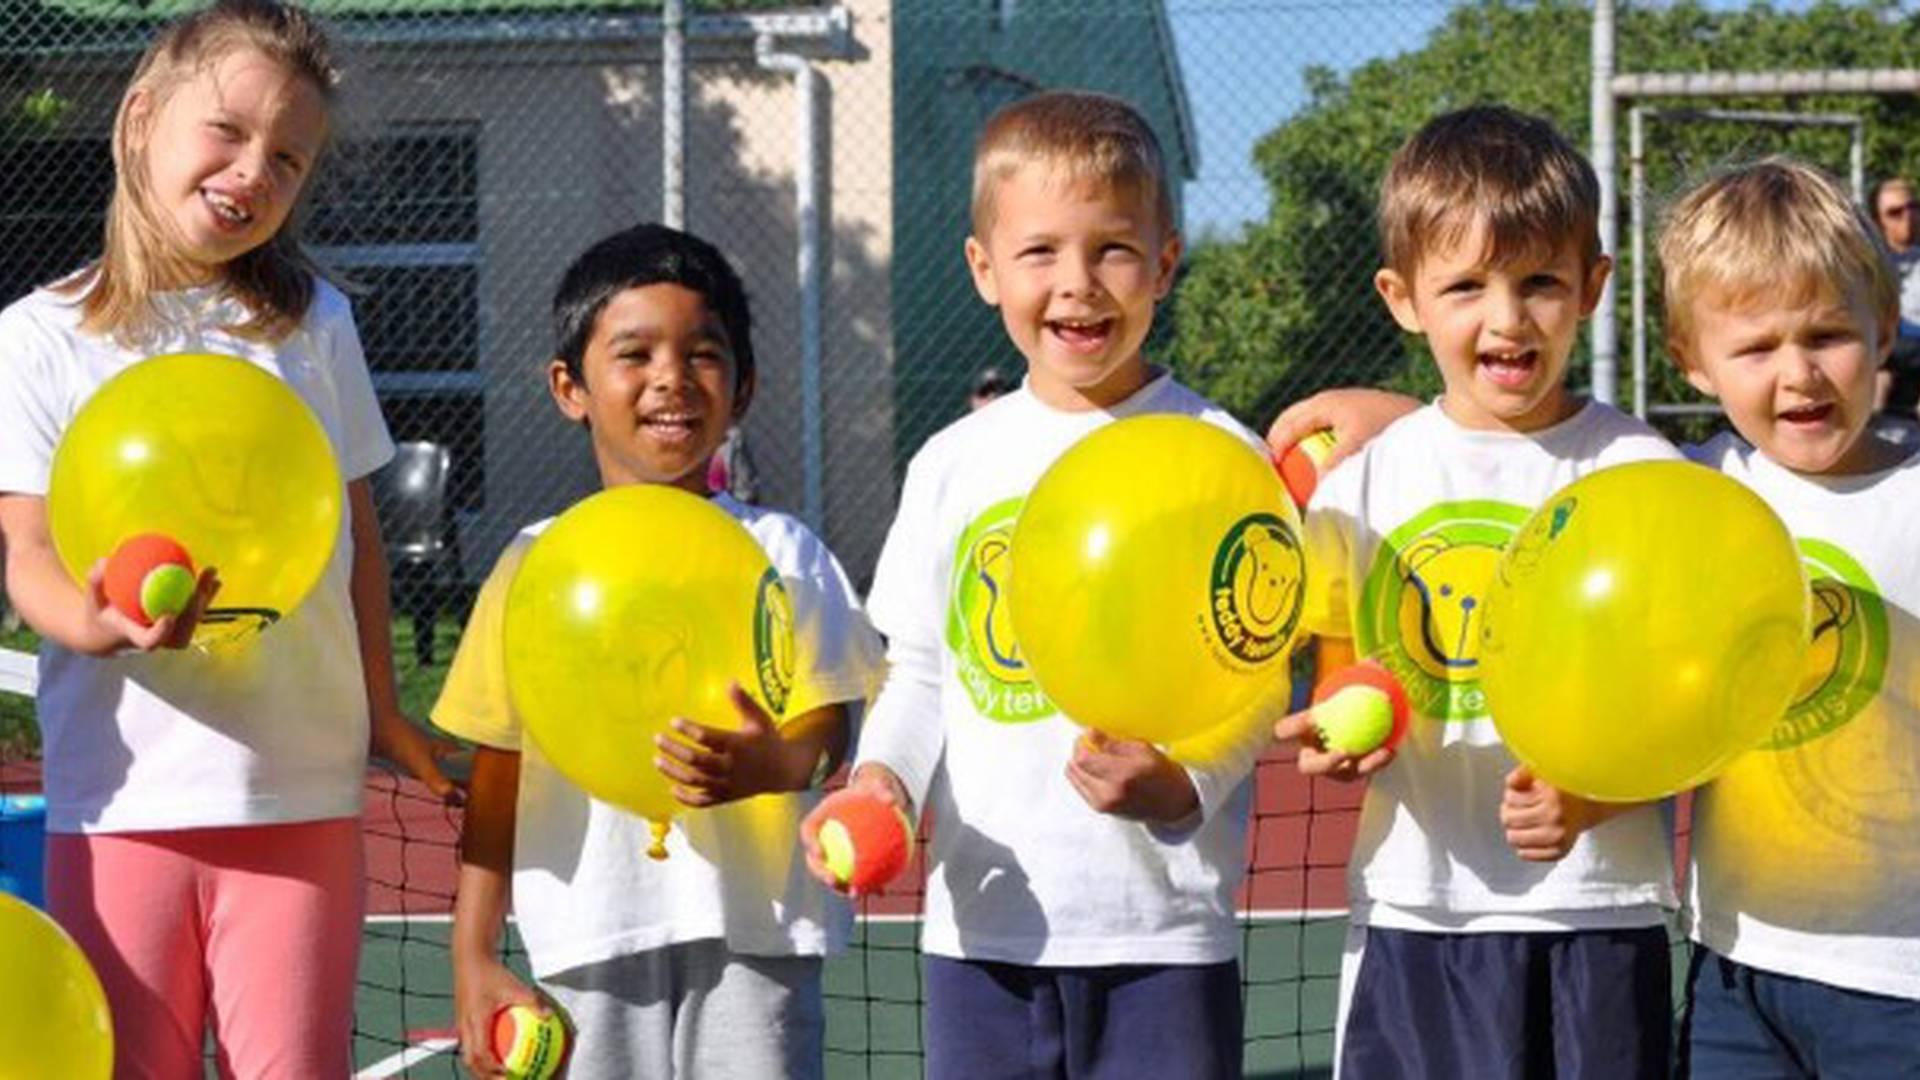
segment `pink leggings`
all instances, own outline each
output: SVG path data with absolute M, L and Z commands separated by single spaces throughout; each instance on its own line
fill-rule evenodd
M 203 1075 L 203 1034 L 211 1019 L 221 1076 L 249 1078 L 340 1078 L 350 1074 L 353 997 L 364 904 L 364 858 L 358 818 L 304 823 L 137 833 L 48 835 L 46 874 L 48 910 L 77 940 L 101 978 L 114 1017 L 116 1080 L 196 1080 Z

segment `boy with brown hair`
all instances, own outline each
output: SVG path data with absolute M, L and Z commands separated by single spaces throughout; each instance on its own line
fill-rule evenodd
M 1181 750 L 1082 732 L 1039 691 L 1009 634 L 1001 599 L 1011 527 L 1027 494 L 1052 462 L 1083 436 L 1118 418 L 1162 412 L 1200 417 L 1258 445 L 1228 414 L 1179 384 L 1141 354 L 1156 304 L 1171 287 L 1181 248 L 1157 139 L 1134 108 L 1104 95 L 1059 92 L 1034 95 L 999 111 L 977 143 L 972 231 L 965 248 L 975 285 L 1027 363 L 1025 383 L 935 435 L 911 462 L 868 605 L 889 644 L 890 674 L 863 732 L 852 783 L 912 812 L 930 809 L 934 822 L 924 933 L 928 1075 L 935 1079 L 1020 1075 L 1240 1076 L 1242 1032 L 1234 892 L 1243 875 L 1252 764 L 1268 738 L 1259 714 L 1210 741 L 1232 745 L 1199 761 L 1181 760 Z M 802 831 L 818 858 L 814 819 Z
M 1382 267 L 1375 283 L 1397 323 L 1426 338 L 1445 385 L 1439 400 L 1400 419 L 1322 479 L 1308 510 L 1309 594 L 1303 625 L 1318 638 L 1322 678 L 1365 654 L 1389 667 L 1407 689 L 1416 717 L 1399 749 L 1353 758 L 1321 747 L 1305 714 L 1283 719 L 1275 734 L 1301 742 L 1300 770 L 1341 779 L 1372 775 L 1350 864 L 1351 925 L 1342 982 L 1340 1068 L 1355 1077 L 1664 1076 L 1670 1040 L 1666 911 L 1675 905 L 1667 827 L 1654 807 L 1599 804 L 1559 791 L 1516 764 L 1496 732 L 1477 674 L 1481 605 L 1501 548 L 1542 501 L 1572 480 L 1610 464 L 1675 455 L 1657 433 L 1609 407 L 1575 397 L 1563 384 L 1580 325 L 1595 307 L 1611 263 L 1598 247 L 1598 181 L 1586 160 L 1546 121 L 1494 105 L 1437 116 L 1397 151 L 1381 189 Z

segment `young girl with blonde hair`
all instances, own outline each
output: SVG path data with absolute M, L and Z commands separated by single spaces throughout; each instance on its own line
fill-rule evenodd
M 59 284 L 33 293 L 0 312 L 0 529 L 11 601 L 41 637 L 39 708 L 48 814 L 47 905 L 83 948 L 108 991 L 120 1076 L 199 1078 L 208 1025 L 224 1076 L 343 1076 L 349 1072 L 352 1001 L 365 886 L 359 817 L 368 746 L 418 775 L 441 796 L 453 791 L 434 763 L 435 746 L 400 714 L 391 669 L 386 571 L 367 476 L 392 455 L 348 302 L 303 255 L 293 223 L 325 147 L 337 75 L 323 31 L 300 9 L 268 0 L 224 0 L 168 25 L 141 58 L 118 109 L 113 135 L 116 180 L 100 258 Z M 180 651 L 219 584 L 209 569 L 186 613 L 143 628 L 103 602 L 99 566 L 82 587 L 65 575 L 50 539 L 46 506 L 50 462 L 63 431 L 101 383 L 144 357 L 177 351 L 237 355 L 287 382 L 322 422 L 342 467 L 348 511 L 327 570 L 311 595 L 241 656 L 215 658 Z

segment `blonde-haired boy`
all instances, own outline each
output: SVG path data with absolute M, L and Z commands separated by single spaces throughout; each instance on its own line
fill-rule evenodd
M 1797 700 L 1763 745 L 1740 759 L 1695 798 L 1690 932 L 1696 943 L 1682 1043 L 1682 1072 L 1697 1077 L 1915 1076 L 1920 1071 L 1920 905 L 1912 884 L 1920 870 L 1920 600 L 1920 456 L 1871 436 L 1875 374 L 1892 346 L 1898 319 L 1898 288 L 1875 230 L 1835 182 L 1803 163 L 1773 158 L 1725 172 L 1687 194 L 1671 209 L 1660 240 L 1669 352 L 1693 386 L 1719 399 L 1735 429 L 1688 453 L 1748 485 L 1779 513 L 1798 540 L 1813 587 L 1813 646 Z
M 1639 421 L 1571 394 L 1564 384 L 1579 326 L 1596 305 L 1610 265 L 1597 244 L 1598 182 L 1589 164 L 1547 121 L 1490 105 L 1437 116 L 1397 151 L 1382 186 L 1379 291 L 1399 325 L 1426 338 L 1445 385 L 1439 400 L 1398 420 L 1323 479 L 1309 507 L 1310 591 L 1303 623 L 1318 639 L 1323 677 L 1365 654 L 1387 665 L 1407 688 L 1417 716 L 1399 749 L 1355 758 L 1323 749 L 1304 714 L 1282 720 L 1275 735 L 1301 741 L 1300 770 L 1341 779 L 1372 775 L 1349 867 L 1351 926 L 1342 984 L 1339 1067 L 1351 1077 L 1664 1076 L 1670 1044 L 1666 911 L 1675 905 L 1667 828 L 1656 808 L 1596 804 L 1559 791 L 1517 766 L 1501 742 L 1478 682 L 1479 607 L 1501 548 L 1537 506 L 1563 485 L 1604 466 L 1676 453 Z
M 1028 369 L 1025 383 L 935 435 L 911 461 L 868 605 L 889 643 L 890 674 L 864 730 L 852 783 L 935 819 L 925 921 L 927 1069 L 930 1078 L 1098 1075 L 1224 1077 L 1240 1076 L 1242 1030 L 1233 893 L 1243 874 L 1252 763 L 1266 741 L 1265 723 L 1250 716 L 1227 751 L 1192 763 L 1151 745 L 1082 733 L 1040 693 L 1007 631 L 1002 596 L 1011 526 L 1026 495 L 1049 465 L 1080 438 L 1116 418 L 1157 412 L 1194 415 L 1259 444 L 1226 414 L 1148 363 L 1141 351 L 1157 303 L 1171 286 L 1181 248 L 1157 139 L 1135 109 L 1103 94 L 1039 93 L 1002 109 L 988 123 L 976 149 L 974 227 L 965 250 L 979 296 L 995 308 Z M 802 831 L 817 860 L 813 820 Z

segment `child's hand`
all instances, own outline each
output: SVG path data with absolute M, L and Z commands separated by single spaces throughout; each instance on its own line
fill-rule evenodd
M 1089 806 L 1099 812 L 1151 823 L 1171 824 L 1189 818 L 1198 808 L 1198 797 L 1186 770 L 1148 742 L 1112 738 L 1096 730 L 1088 730 L 1077 739 L 1065 775 Z
M 439 763 L 447 757 L 466 752 L 460 744 L 450 739 L 425 732 L 397 711 L 374 708 L 370 725 L 370 747 L 372 755 L 390 761 L 424 784 L 432 794 L 448 805 L 461 805 L 465 802 L 464 791 L 444 774 Z
M 709 807 L 765 793 L 803 790 L 815 763 L 799 761 L 795 748 L 784 740 L 773 719 L 737 682 L 729 687 L 729 697 L 742 721 L 738 731 L 728 731 L 701 725 L 683 717 L 671 721 L 676 738 L 663 734 L 655 737 L 655 767 L 673 783 L 673 797 L 688 807 Z
M 1385 745 L 1358 757 L 1326 749 L 1322 743 L 1310 708 L 1289 715 L 1276 722 L 1273 733 L 1277 740 L 1298 742 L 1297 770 L 1305 776 L 1322 776 L 1341 782 L 1352 782 L 1369 776 L 1383 769 L 1394 760 L 1397 751 Z
M 90 568 L 84 593 L 88 612 L 88 636 L 81 651 L 90 655 L 105 656 L 127 650 L 146 652 L 162 649 L 178 649 L 186 647 L 219 587 L 218 573 L 211 567 L 201 568 L 194 592 L 185 609 L 177 615 L 163 617 L 144 627 L 111 604 L 106 598 L 104 580 L 106 560 L 101 559 Z
M 1526 766 L 1520 765 L 1509 771 L 1499 813 L 1506 840 L 1521 859 L 1539 862 L 1557 861 L 1567 855 L 1581 834 L 1639 804 L 1598 802 L 1565 792 L 1534 776 Z
M 1322 467 L 1323 471 L 1359 450 L 1364 444 L 1402 416 L 1420 407 L 1421 401 L 1400 394 L 1365 388 L 1339 388 L 1321 391 L 1288 407 L 1275 420 L 1268 430 L 1266 438 L 1273 454 L 1279 455 L 1295 443 L 1318 430 L 1331 429 L 1336 441 Z
M 538 995 L 518 979 L 494 955 L 456 955 L 454 963 L 456 1018 L 462 1064 L 472 1076 L 489 1078 L 506 1076 L 504 1066 L 495 1056 L 492 1045 L 492 1019 L 499 1009 L 513 1005 L 532 1006 L 544 1015 L 551 1011 Z
M 898 808 L 907 815 L 909 821 L 913 820 L 913 807 L 904 786 L 890 768 L 877 763 L 869 762 L 858 767 L 849 779 L 848 789 L 864 792 L 887 804 Z M 822 806 L 816 806 L 800 823 L 800 838 L 808 868 L 815 879 L 832 891 L 845 895 L 851 895 L 848 889 L 828 870 L 818 837 L 824 814 Z

